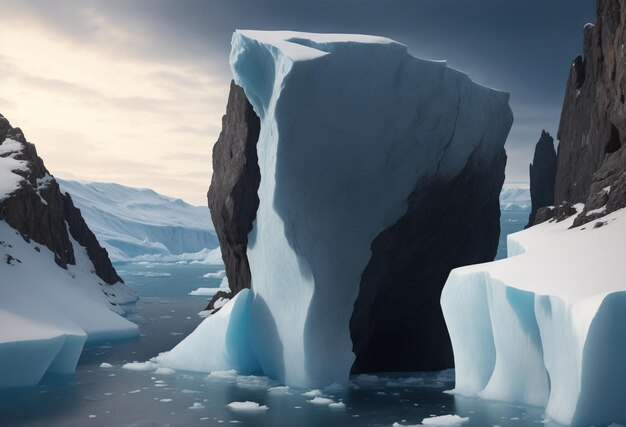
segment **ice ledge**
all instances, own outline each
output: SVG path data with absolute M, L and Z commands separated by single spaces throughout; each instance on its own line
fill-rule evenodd
M 599 228 L 585 227 L 569 229 L 574 217 L 560 223 L 545 223 L 509 237 L 509 247 L 517 248 L 517 256 L 496 262 L 456 269 L 450 274 L 442 295 L 441 303 L 454 348 L 456 372 L 456 393 L 484 398 L 546 407 L 546 416 L 561 423 L 578 425 L 622 423 L 626 421 L 626 396 L 621 391 L 626 383 L 626 369 L 622 360 L 626 345 L 626 284 L 623 279 L 620 260 L 626 250 L 626 243 L 622 237 L 626 231 L 626 209 L 603 218 L 608 223 Z

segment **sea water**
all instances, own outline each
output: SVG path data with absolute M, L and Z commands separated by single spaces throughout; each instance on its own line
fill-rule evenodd
M 159 375 L 152 371 L 135 371 L 122 368 L 125 363 L 146 360 L 175 346 L 203 320 L 198 314 L 206 305 L 206 297 L 189 296 L 189 292 L 199 287 L 219 287 L 220 278 L 203 278 L 204 273 L 216 272 L 224 267 L 191 264 L 165 264 L 129 263 L 115 265 L 125 281 L 140 294 L 141 298 L 127 317 L 139 325 L 141 336 L 137 339 L 120 342 L 105 342 L 87 346 L 82 355 L 74 376 L 48 376 L 36 387 L 0 391 L 0 426 L 212 426 L 238 424 L 252 426 L 367 426 L 418 425 L 424 418 L 452 414 L 469 419 L 463 426 L 536 426 L 544 421 L 542 409 L 496 402 L 489 402 L 452 395 L 444 392 L 453 388 L 453 371 L 426 373 L 405 373 L 353 376 L 349 387 L 320 390 L 324 397 L 345 404 L 340 409 L 313 403 L 315 393 L 305 390 L 274 388 L 281 385 L 265 377 L 238 376 L 233 373 L 211 375 L 183 372 Z M 518 231 L 525 225 L 528 212 L 503 211 L 500 256 L 508 233 Z M 227 406 L 233 402 L 255 402 L 269 409 L 255 411 L 236 411 Z M 100 367 L 103 362 L 113 367 Z

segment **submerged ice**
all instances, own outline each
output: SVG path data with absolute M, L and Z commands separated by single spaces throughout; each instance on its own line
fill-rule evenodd
M 259 194 L 260 203 L 248 247 L 253 289 L 230 301 L 171 352 L 158 358 L 169 366 L 192 366 L 194 370 L 255 369 L 290 386 L 315 387 L 346 383 L 354 359 L 349 324 L 362 273 L 369 260 L 372 240 L 383 230 L 398 220 L 406 211 L 408 197 L 418 184 L 434 176 L 453 178 L 472 159 L 488 162 L 500 153 L 512 121 L 507 94 L 475 84 L 465 74 L 447 67 L 445 63 L 413 58 L 403 44 L 381 37 L 285 32 L 236 31 L 232 38 L 231 66 L 236 83 L 243 88 L 262 124 L 257 148 L 261 175 Z M 244 360 L 231 360 L 235 343 Z

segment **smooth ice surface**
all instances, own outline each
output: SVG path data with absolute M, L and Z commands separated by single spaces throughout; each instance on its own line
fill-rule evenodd
M 70 194 L 76 206 L 80 209 L 85 220 L 100 242 L 107 250 L 113 261 L 146 260 L 175 262 L 176 256 L 183 260 L 202 260 L 202 253 L 194 257 L 193 254 L 218 247 L 218 242 L 207 207 L 191 206 L 181 200 L 159 194 L 150 189 L 129 187 L 117 184 L 57 179 L 62 191 Z
M 606 224 L 596 229 L 593 222 L 570 230 L 575 216 L 558 223 L 553 221 L 541 224 L 508 237 L 509 258 L 491 263 L 460 268 L 452 271 L 443 292 L 441 302 L 454 348 L 456 372 L 456 393 L 491 399 L 545 406 L 547 417 L 564 424 L 599 425 L 626 421 L 626 395 L 623 391 L 626 380 L 626 368 L 623 362 L 626 346 L 626 284 L 621 267 L 626 249 L 626 210 L 620 210 L 601 218 Z
M 249 307 L 252 302 L 253 295 L 249 289 L 245 289 L 240 292 L 217 312 L 204 320 L 196 330 L 170 351 L 159 355 L 154 360 L 157 364 L 186 371 L 205 372 L 233 370 L 242 373 L 255 373 L 259 371 L 258 363 L 250 344 L 248 323 L 249 319 Z
M 92 272 L 94 268 L 84 248 L 71 238 L 77 265 L 69 265 L 67 270 L 60 268 L 54 261 L 54 255 L 48 248 L 33 241 L 28 243 L 4 221 L 0 221 L 0 324 L 4 326 L 0 330 L 0 387 L 27 386 L 37 384 L 45 373 L 73 373 L 85 342 L 137 336 L 138 327 L 119 315 L 124 312 L 123 304 L 136 301 L 136 294 L 123 284 L 107 285 Z
M 371 241 L 406 212 L 406 199 L 423 177 L 453 178 L 467 163 L 470 156 L 489 164 L 502 148 L 512 121 L 507 94 L 474 84 L 467 75 L 447 67 L 445 62 L 424 61 L 408 55 L 406 46 L 381 37 L 287 32 L 236 31 L 232 38 L 231 67 L 236 83 L 242 87 L 261 120 L 258 154 L 262 178 L 259 190 L 260 204 L 249 240 L 249 256 L 254 294 L 249 314 L 252 346 L 264 373 L 288 385 L 304 387 L 345 384 L 354 358 L 348 324 L 362 273 L 369 259 Z

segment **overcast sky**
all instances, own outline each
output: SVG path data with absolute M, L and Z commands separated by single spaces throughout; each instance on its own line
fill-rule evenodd
M 412 55 L 433 59 L 447 59 L 450 66 L 467 72 L 475 82 L 510 92 L 515 122 L 506 146 L 508 154 L 507 183 L 527 183 L 528 164 L 541 129 L 556 133 L 570 61 L 582 51 L 582 26 L 594 19 L 595 1 L 585 0 L 329 0 L 300 2 L 296 0 L 55 0 L 0 0 L 0 112 L 23 130 L 36 147 L 52 173 L 61 177 L 114 182 L 149 188 L 203 206 L 211 174 L 211 150 L 221 127 L 230 78 L 228 63 L 231 33 L 237 28 L 272 29 L 375 34 L 390 37 L 409 46 Z

